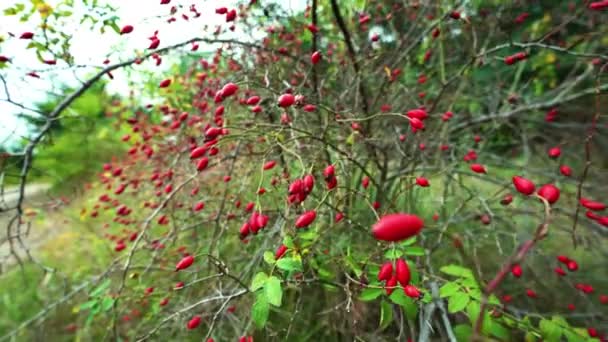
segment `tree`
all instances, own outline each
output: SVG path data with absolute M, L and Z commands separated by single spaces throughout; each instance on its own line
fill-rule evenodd
M 600 39 L 607 29 L 602 3 L 472 1 L 467 3 L 382 1 L 366 2 L 311 1 L 301 14 L 261 1 L 225 7 L 186 6 L 162 0 L 167 25 L 195 25 L 200 18 L 220 18 L 222 25 L 207 27 L 202 36 L 163 46 L 163 27 L 148 38 L 149 49 L 123 52 L 129 56 L 105 65 L 76 88 L 41 108 L 45 119 L 23 152 L 23 172 L 44 160 L 34 152 L 41 142 L 53 142 L 51 158 L 74 151 L 73 161 L 90 160 L 91 151 L 73 141 L 110 129 L 109 139 L 120 145 L 101 167 L 85 164 L 77 170 L 99 173 L 82 198 L 80 216 L 112 250 L 106 263 L 87 271 L 96 276 L 81 283 L 68 276 L 74 287 L 57 301 L 50 301 L 39 315 L 6 330 L 9 337 L 25 333 L 34 320 L 65 314 L 56 306 L 67 302 L 80 308 L 68 319 L 88 338 L 121 340 L 170 339 L 343 340 L 586 340 L 604 336 L 607 328 L 598 317 L 606 314 L 606 276 L 596 271 L 605 266 L 607 216 L 603 216 L 605 156 L 600 148 L 606 141 L 602 110 L 606 89 L 606 57 Z M 98 86 L 102 79 L 112 83 L 119 72 L 133 80 L 128 94 L 110 100 Z M 18 238 L 27 220 L 20 209 L 7 228 L 9 242 Z M 139 28 L 132 22 L 116 29 L 125 40 Z M 51 164 L 48 168 L 66 175 L 74 167 Z M 46 46 L 35 44 L 45 31 L 33 32 L 35 49 L 45 52 Z M 50 336 L 59 338 L 63 333 L 45 324 Z M 571 115 L 580 105 L 588 108 L 583 115 Z M 96 108 L 76 111 L 73 122 L 68 108 Z

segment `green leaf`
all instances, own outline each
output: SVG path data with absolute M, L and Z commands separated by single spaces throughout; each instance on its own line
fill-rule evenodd
M 252 281 L 251 287 L 251 291 L 255 291 L 263 287 L 268 278 L 268 276 L 263 272 L 258 272 L 254 277 Z
M 389 298 L 391 301 L 403 307 L 407 317 L 410 319 L 415 319 L 418 311 L 418 308 L 415 302 L 410 298 L 406 296 L 402 290 L 396 289 Z
M 91 300 L 84 303 L 83 303 L 79 306 L 79 310 L 84 310 L 89 309 L 95 305 L 97 304 L 97 300 Z
M 460 288 L 460 287 L 457 283 L 453 282 L 449 282 L 445 284 L 439 289 L 440 295 L 440 297 L 443 298 L 449 297 L 455 294 L 455 293 L 459 292 Z
M 287 271 L 301 271 L 302 269 L 302 265 L 300 260 L 298 260 L 291 258 L 281 258 L 276 264 L 279 269 Z
M 295 245 L 292 238 L 289 236 L 285 236 L 283 240 L 283 243 L 287 248 L 292 249 L 296 246 Z
M 464 324 L 460 324 L 453 327 L 453 330 L 456 338 L 458 342 L 469 342 L 471 339 L 472 331 L 472 327 L 469 325 Z
M 107 279 L 96 288 L 90 294 L 91 297 L 96 297 L 103 293 L 104 291 L 108 289 L 111 283 L 111 279 Z
M 492 294 L 488 299 L 488 303 L 492 305 L 501 305 L 501 303 L 497 296 Z
M 264 251 L 263 257 L 264 261 L 268 264 L 272 265 L 276 262 L 275 261 L 274 253 L 270 251 L 266 251 L 265 253 Z
M 405 247 L 413 244 L 417 241 L 417 237 L 414 236 L 400 243 L 400 245 Z
M 264 294 L 261 293 L 256 296 L 256 300 L 252 306 L 251 313 L 252 319 L 258 328 L 263 328 L 267 322 L 270 310 L 270 306 Z
M 269 303 L 274 306 L 280 307 L 282 302 L 282 292 L 281 283 L 280 279 L 272 275 L 266 282 L 264 286 L 266 297 Z
M 353 259 L 352 256 L 349 255 L 344 258 L 344 259 L 347 264 L 355 274 L 358 277 L 360 277 L 363 272 L 362 270 Z
M 384 300 L 381 303 L 380 327 L 382 330 L 389 326 L 392 323 L 393 319 L 393 312 L 392 305 L 388 302 Z
M 500 324 L 495 321 L 491 319 L 488 319 L 488 332 L 493 336 L 497 338 L 501 341 L 507 341 L 511 340 L 510 338 L 510 334 L 509 330 Z M 552 341 L 554 340 L 550 340 L 548 341 Z M 555 341 L 559 341 L 559 338 L 558 340 Z
M 397 249 L 390 249 L 384 253 L 384 257 L 387 259 L 396 259 L 402 256 L 405 253 L 401 250 Z
M 102 311 L 106 311 L 110 310 L 113 307 L 114 303 L 115 300 L 113 298 L 109 297 L 104 297 L 101 303 L 101 307 Z
M 440 268 L 440 271 L 449 275 L 465 278 L 472 278 L 474 277 L 472 272 L 468 269 L 457 265 L 448 265 Z
M 562 331 L 560 326 L 554 322 L 546 319 L 542 319 L 539 324 L 539 328 L 544 338 L 549 341 L 558 341 L 561 339 Z
M 423 256 L 425 255 L 425 251 L 424 248 L 417 246 L 413 246 L 415 247 L 408 247 L 405 251 L 405 255 L 414 256 Z
M 461 295 L 456 295 L 449 297 L 448 302 L 448 310 L 450 313 L 454 313 L 459 312 L 465 309 L 470 301 L 470 297 L 464 293 L 459 294 Z
M 379 297 L 384 291 L 383 289 L 377 288 L 365 288 L 361 293 L 359 297 L 359 300 L 364 301 L 370 301 L 375 299 Z

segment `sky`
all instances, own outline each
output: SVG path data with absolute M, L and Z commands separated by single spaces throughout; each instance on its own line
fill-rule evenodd
M 71 20 L 61 29 L 65 32 L 72 32 L 71 52 L 75 59 L 75 64 L 87 67 L 72 69 L 59 63 L 55 66 L 48 66 L 38 61 L 34 51 L 25 49 L 29 41 L 17 39 L 22 32 L 29 31 L 37 32 L 35 25 L 40 22 L 40 17 L 36 15 L 27 22 L 19 22 L 19 16 L 6 16 L 0 14 L 0 36 L 6 40 L 0 44 L 0 54 L 9 57 L 12 61 L 8 68 L 0 69 L 0 73 L 6 80 L 11 99 L 28 107 L 35 107 L 35 103 L 43 101 L 56 91 L 61 84 L 76 86 L 99 68 L 106 56 L 113 64 L 133 57 L 135 50 L 144 51 L 149 43 L 148 38 L 158 29 L 161 42 L 160 48 L 205 35 L 203 28 L 206 24 L 212 27 L 224 23 L 224 16 L 215 14 L 215 8 L 224 6 L 232 9 L 239 0 L 172 0 L 170 5 L 160 5 L 160 0 L 99 0 L 99 3 L 108 3 L 117 9 L 116 14 L 119 18 L 118 26 L 133 25 L 135 30 L 130 34 L 121 36 L 110 30 L 103 34 L 79 26 L 77 21 Z M 28 134 L 27 128 L 17 116 L 23 110 L 5 101 L 6 95 L 0 83 L 0 146 L 11 147 L 24 136 Z M 169 25 L 166 21 L 171 5 L 184 5 L 184 9 L 177 14 L 185 13 L 193 2 L 202 16 L 188 21 L 183 20 L 176 15 L 177 21 Z M 128 92 L 128 81 L 124 73 L 116 70 L 114 80 L 110 81 L 107 89 L 111 93 L 124 94 Z M 295 13 L 303 11 L 306 5 L 306 0 L 277 0 L 285 9 Z M 163 57 L 161 68 L 151 66 L 153 62 L 143 63 L 141 67 L 159 72 L 170 65 L 171 59 Z M 0 0 L 0 12 L 19 3 L 31 3 L 25 0 Z M 86 10 L 81 1 L 75 1 L 73 17 L 80 17 Z M 41 79 L 35 79 L 24 75 L 34 70 L 40 74 Z M 232 38 L 247 39 L 237 28 L 237 32 L 231 34 Z M 63 0 L 46 0 L 47 3 L 55 8 Z M 216 47 L 200 45 L 199 51 L 211 51 Z M 17 36 L 9 37 L 9 32 Z

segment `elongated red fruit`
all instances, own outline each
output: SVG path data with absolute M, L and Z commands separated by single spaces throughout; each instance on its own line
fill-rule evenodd
M 317 64 L 321 59 L 321 53 L 319 51 L 315 51 L 311 56 L 311 63 L 313 64 Z
M 272 160 L 273 161 L 269 161 L 264 164 L 263 168 L 264 170 L 268 170 L 272 169 L 276 165 L 276 161 Z
M 535 188 L 535 186 L 533 182 L 525 178 L 518 176 L 513 176 L 512 181 L 517 191 L 525 195 L 530 195 L 534 192 Z
M 378 273 L 377 277 L 379 281 L 386 281 L 390 279 L 393 273 L 393 267 L 392 262 L 385 262 L 381 267 Z
M 208 163 L 208 158 L 206 157 L 204 157 L 200 159 L 197 164 L 197 170 L 200 171 L 204 170 L 207 167 Z
M 397 285 L 397 279 L 396 274 L 393 274 L 393 275 L 390 279 L 386 281 L 385 288 L 387 295 L 391 295 L 391 294 L 394 290 L 394 289 Z
M 486 170 L 484 166 L 480 164 L 471 164 L 471 166 L 470 167 L 473 172 L 478 173 L 486 173 Z
M 416 184 L 422 187 L 426 187 L 430 186 L 430 184 L 428 180 L 424 177 L 417 177 L 416 180 Z
M 399 213 L 395 214 L 384 215 L 372 228 L 372 234 L 377 240 L 390 241 L 397 241 L 404 240 L 418 234 L 424 225 L 423 221 L 415 215 L 403 213 Z
M 205 205 L 205 203 L 201 201 L 202 202 L 198 202 L 194 205 L 193 209 L 196 213 L 197 212 L 201 210 L 204 209 Z
M 127 34 L 133 32 L 134 27 L 131 25 L 126 25 L 121 29 L 120 33 L 121 35 L 123 34 Z
M 303 228 L 308 226 L 315 220 L 316 216 L 316 212 L 313 210 L 306 212 L 301 215 L 297 219 L 295 224 L 296 228 Z
M 411 277 L 409 266 L 407 265 L 406 261 L 401 258 L 399 258 L 396 262 L 396 271 L 398 282 L 404 287 L 408 285 L 410 281 Z
M 239 88 L 236 84 L 232 83 L 226 83 L 221 90 L 221 96 L 225 98 L 235 94 L 238 90 Z
M 201 157 L 206 153 L 207 149 L 205 146 L 199 146 L 192 150 L 190 155 L 190 159 L 196 159 Z
M 185 269 L 189 267 L 193 264 L 194 260 L 194 257 L 190 255 L 188 255 L 180 260 L 176 265 L 176 267 L 175 271 L 177 271 Z
M 555 203 L 559 198 L 560 196 L 560 191 L 558 188 L 551 184 L 545 184 L 547 185 L 543 185 L 538 191 L 537 194 L 541 197 L 545 199 L 551 204 Z
M 369 177 L 365 176 L 366 177 L 363 177 L 362 181 L 362 185 L 364 189 L 367 189 L 369 185 L 370 181 Z
M 587 198 L 581 197 L 580 200 L 580 204 L 586 208 L 593 211 L 601 211 L 605 209 L 607 207 L 603 203 L 591 200 Z
M 404 287 L 404 291 L 405 295 L 411 298 L 419 298 L 423 295 L 422 294 L 417 288 L 412 285 L 407 285 Z
M 20 39 L 32 39 L 34 35 L 32 32 L 25 32 L 20 35 Z
M 197 315 L 198 316 L 194 316 L 187 324 L 187 328 L 190 330 L 197 328 L 200 325 L 201 321 L 201 317 Z
M 289 249 L 283 244 L 280 246 L 279 246 L 275 253 L 275 259 L 277 260 L 283 257 L 286 252 Z
M 171 79 L 166 79 L 162 81 L 161 81 L 159 85 L 160 88 L 165 88 L 169 86 L 170 86 L 171 82 Z

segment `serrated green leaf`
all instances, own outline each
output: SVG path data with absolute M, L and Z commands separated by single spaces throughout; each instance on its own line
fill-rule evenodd
M 384 291 L 383 289 L 377 288 L 365 288 L 361 293 L 359 297 L 359 300 L 364 301 L 370 301 L 375 299 L 379 297 Z
M 449 297 L 453 295 L 458 292 L 459 292 L 460 288 L 460 287 L 457 283 L 453 282 L 449 282 L 445 284 L 439 289 L 440 297 L 443 298 Z
M 472 278 L 474 277 L 472 271 L 464 267 L 456 265 L 448 265 L 440 268 L 440 271 L 446 274 L 459 277 L 466 278 Z
M 264 285 L 264 290 L 268 301 L 271 305 L 275 306 L 280 307 L 282 302 L 282 292 L 281 283 L 280 279 L 274 276 L 270 276 Z
M 256 300 L 252 306 L 251 313 L 252 319 L 258 328 L 263 328 L 267 322 L 270 310 L 270 306 L 264 294 L 261 293 L 256 296 Z
M 266 263 L 271 265 L 275 263 L 275 260 L 274 253 L 270 252 L 272 251 L 267 251 L 263 253 L 263 258 Z
M 465 309 L 470 301 L 470 297 L 464 293 L 459 293 L 461 294 L 454 295 L 448 298 L 448 310 L 450 313 L 454 313 L 459 312 Z
M 414 247 L 410 247 L 406 248 L 405 253 L 405 255 L 414 256 L 423 256 L 425 255 L 425 251 L 424 248 L 417 246 L 412 246 Z
M 302 269 L 302 265 L 300 260 L 298 260 L 291 258 L 281 258 L 276 264 L 276 265 L 279 269 L 292 272 L 293 271 L 301 271 Z
M 255 291 L 263 287 L 266 282 L 268 278 L 268 276 L 263 272 L 258 272 L 254 277 L 252 281 L 251 287 L 251 291 Z
M 391 304 L 384 300 L 381 303 L 381 310 L 380 321 L 379 325 L 382 330 L 386 328 L 392 323 L 393 319 L 393 310 Z
M 460 324 L 453 327 L 454 334 L 458 342 L 467 342 L 471 341 L 472 329 L 473 328 L 469 325 L 464 324 Z

